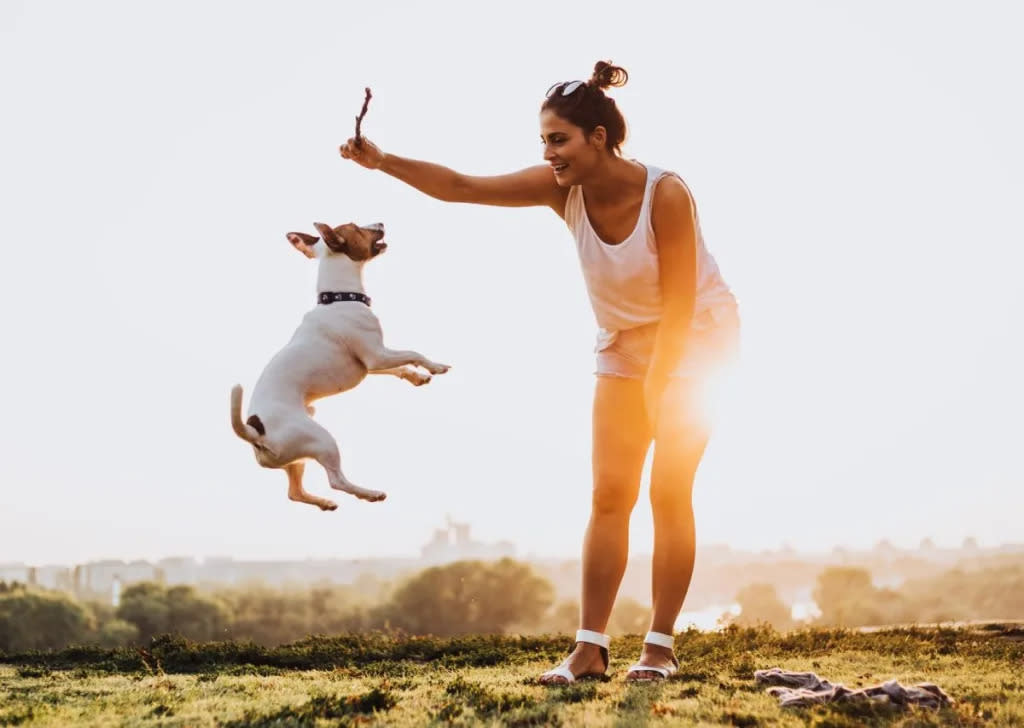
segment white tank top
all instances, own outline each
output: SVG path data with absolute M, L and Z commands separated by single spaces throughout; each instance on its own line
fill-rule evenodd
M 660 179 L 675 173 L 644 165 L 647 175 L 643 201 L 635 228 L 625 240 L 617 244 L 607 244 L 598 237 L 587 215 L 581 186 L 571 186 L 566 202 L 565 220 L 575 239 L 586 285 L 599 328 L 596 350 L 600 351 L 610 346 L 618 332 L 660 320 L 662 311 L 657 248 L 651 217 L 653 190 Z M 716 262 L 705 246 L 698 216 L 695 220 L 697 251 L 697 285 L 694 318 L 705 312 L 722 306 L 736 307 L 736 300 L 721 275 Z

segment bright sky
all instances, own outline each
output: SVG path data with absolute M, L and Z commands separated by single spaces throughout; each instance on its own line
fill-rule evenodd
M 7 1 L 0 6 L 0 232 L 0 312 L 4 342 L 0 386 L 0 561 L 52 562 L 215 554 L 252 558 L 413 556 L 449 512 L 484 540 L 512 539 L 523 554 L 577 556 L 589 508 L 593 322 L 570 234 L 551 211 L 445 205 L 337 157 L 369 85 L 375 95 L 362 129 L 384 149 L 474 173 L 502 173 L 541 162 L 537 113 L 544 90 L 554 81 L 587 77 L 597 59 L 611 59 L 630 71 L 630 84 L 614 93 L 630 124 L 627 155 L 682 173 L 696 196 L 708 245 L 741 302 L 745 350 L 695 489 L 699 541 L 743 548 L 869 546 L 882 537 L 908 547 L 929 536 L 941 547 L 974 535 L 983 546 L 1024 539 L 1022 276 L 1024 168 L 1021 8 L 1013 2 L 551 3 L 92 3 Z M 315 266 L 285 242 L 286 230 L 312 230 L 311 222 L 384 221 L 390 250 L 366 268 L 366 283 L 390 346 L 415 349 L 454 368 L 423 389 L 385 377 L 319 404 L 318 417 L 337 437 L 350 479 L 390 493 L 382 505 L 342 497 L 334 514 L 287 501 L 284 472 L 261 469 L 228 424 L 229 389 L 240 381 L 248 394 L 270 356 L 286 342 L 314 297 Z M 635 512 L 632 549 L 650 552 L 650 510 L 645 497 Z M 327 494 L 323 471 L 309 467 L 306 487 Z

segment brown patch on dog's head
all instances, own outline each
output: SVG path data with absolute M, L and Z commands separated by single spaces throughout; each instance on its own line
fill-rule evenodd
M 326 245 L 333 253 L 344 254 L 354 261 L 363 262 L 377 256 L 387 248 L 387 244 L 383 242 L 384 228 L 382 224 L 378 223 L 362 228 L 354 223 L 347 223 L 333 228 L 323 223 L 314 223 Z
M 300 252 L 308 258 L 315 258 L 316 256 L 313 246 L 320 239 L 315 236 L 306 233 L 296 232 L 289 232 L 286 237 L 293 246 Z

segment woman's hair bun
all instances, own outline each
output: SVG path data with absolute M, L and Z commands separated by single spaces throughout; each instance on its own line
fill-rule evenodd
M 602 89 L 610 87 L 620 87 L 625 85 L 628 79 L 628 73 L 624 68 L 613 65 L 609 62 L 603 61 L 598 61 L 595 65 L 593 73 L 589 83 L 592 86 Z

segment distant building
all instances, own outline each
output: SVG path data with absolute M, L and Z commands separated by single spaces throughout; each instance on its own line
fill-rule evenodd
M 32 585 L 54 590 L 73 591 L 74 583 L 73 570 L 65 566 L 57 565 L 48 565 L 37 567 L 30 567 L 27 582 Z
M 463 560 L 497 560 L 503 558 L 514 558 L 516 549 L 512 542 L 504 541 L 489 543 L 474 541 L 470 535 L 470 524 L 456 522 L 447 516 L 447 527 L 435 530 L 432 539 L 420 549 L 423 561 L 432 564 L 440 564 Z
M 29 577 L 29 567 L 23 564 L 17 563 L 0 564 L 0 582 L 6 582 L 8 583 L 17 582 L 27 585 Z
M 144 581 L 160 581 L 159 569 L 151 563 L 139 560 L 128 562 L 117 560 L 105 560 L 79 565 L 74 568 L 74 582 L 72 591 L 77 595 L 104 598 L 112 593 L 114 580 L 118 580 L 118 584 L 129 584 Z
M 201 581 L 202 569 L 197 559 L 190 557 L 168 557 L 157 562 L 156 566 L 161 573 L 163 582 L 170 584 L 196 585 Z

